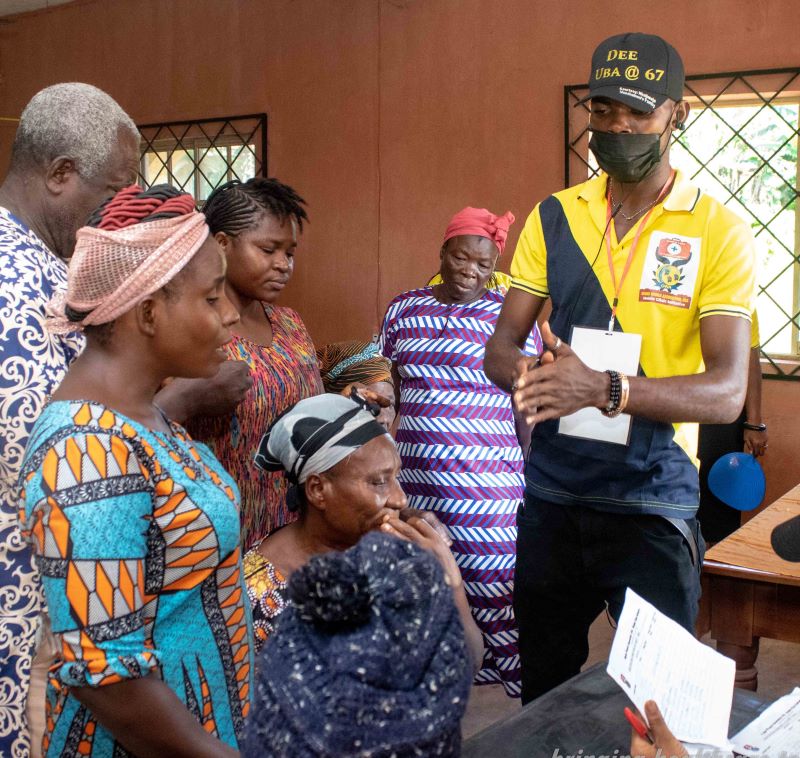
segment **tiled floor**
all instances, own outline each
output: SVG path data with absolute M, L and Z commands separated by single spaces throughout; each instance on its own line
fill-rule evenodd
M 762 639 L 757 665 L 759 673 L 759 694 L 769 700 L 773 700 L 800 685 L 800 645 Z M 462 723 L 462 734 L 467 737 L 489 726 L 495 722 L 515 712 L 520 706 L 518 701 L 507 697 L 500 685 L 473 687 L 469 705 Z M 587 666 L 606 660 L 613 637 L 613 630 L 603 614 L 592 625 L 589 636 L 590 650 Z

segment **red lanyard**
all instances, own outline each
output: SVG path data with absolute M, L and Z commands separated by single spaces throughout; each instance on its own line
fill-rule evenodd
M 614 328 L 619 297 L 623 285 L 632 264 L 641 234 L 650 216 L 664 197 L 675 176 L 675 172 L 673 168 L 668 179 L 660 191 L 656 201 L 638 225 L 619 283 L 617 282 L 610 242 L 611 224 L 613 213 L 611 204 L 610 193 L 607 202 L 607 215 L 605 239 L 607 252 L 608 262 L 614 294 L 611 311 L 611 315 L 608 326 L 608 331 L 612 332 Z

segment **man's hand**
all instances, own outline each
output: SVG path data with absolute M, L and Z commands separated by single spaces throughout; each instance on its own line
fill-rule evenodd
M 156 396 L 156 402 L 164 411 L 169 418 L 184 423 L 193 417 L 205 417 L 222 416 L 232 413 L 242 400 L 253 383 L 248 366 L 244 361 L 228 360 L 222 364 L 216 375 L 210 378 L 193 379 L 177 378 L 170 381 Z
M 768 447 L 768 435 L 767 431 L 756 431 L 748 429 L 744 429 L 743 433 L 744 443 L 744 451 L 751 454 L 755 457 L 759 457 L 765 454 Z
M 565 416 L 585 407 L 602 407 L 608 403 L 610 379 L 607 374 L 590 369 L 577 356 L 566 343 L 552 333 L 547 321 L 542 326 L 542 339 L 546 350 L 541 357 L 538 367 L 534 366 L 531 359 L 525 358 L 517 362 L 513 398 L 515 406 L 529 424 Z
M 650 732 L 653 738 L 653 744 L 632 729 L 630 753 L 632 758 L 688 758 L 689 754 L 681 743 L 669 730 L 658 707 L 654 701 L 647 701 L 644 708 Z

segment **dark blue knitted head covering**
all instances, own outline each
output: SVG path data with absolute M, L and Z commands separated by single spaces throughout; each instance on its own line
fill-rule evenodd
M 472 674 L 462 626 L 450 590 L 444 583 L 443 571 L 434 556 L 411 543 L 373 531 L 347 552 L 316 556 L 292 575 L 289 584 L 290 604 L 280 618 L 276 630 L 265 645 L 259 665 L 254 699 L 246 730 L 244 756 L 291 756 L 297 758 L 359 756 L 363 757 L 458 756 L 460 751 L 460 721 L 467 703 Z

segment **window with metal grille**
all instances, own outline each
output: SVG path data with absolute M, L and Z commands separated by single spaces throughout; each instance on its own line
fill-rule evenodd
M 139 125 L 142 138 L 140 165 L 141 180 L 145 186 L 162 183 L 168 183 L 193 195 L 198 203 L 202 203 L 217 186 L 233 179 L 246 180 L 258 175 L 267 176 L 267 114 L 251 115 L 210 119 Z
M 684 95 L 692 108 L 684 131 L 674 134 L 670 162 L 687 173 L 694 183 L 737 213 L 750 224 L 757 242 L 757 307 L 763 359 L 772 366 L 764 375 L 800 380 L 800 217 L 797 206 L 798 184 L 798 133 L 800 113 L 800 68 L 781 69 L 687 76 Z M 565 86 L 564 101 L 565 135 L 565 177 L 567 186 L 592 176 L 599 171 L 588 148 L 589 104 L 575 105 L 588 91 L 588 85 Z

